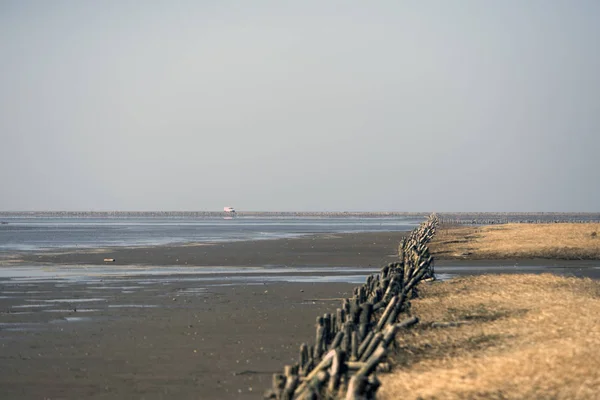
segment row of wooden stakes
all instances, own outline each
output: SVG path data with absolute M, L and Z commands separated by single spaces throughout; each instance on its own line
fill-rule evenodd
M 434 235 L 439 220 L 436 215 L 431 215 L 427 220 L 402 240 L 399 246 L 399 261 L 384 266 L 380 273 L 369 276 L 365 284 L 354 289 L 353 297 L 342 301 L 342 306 L 335 311 L 316 318 L 316 332 L 314 345 L 301 344 L 297 364 L 285 366 L 283 374 L 273 374 L 272 388 L 265 393 L 265 399 L 289 400 L 298 399 L 342 399 L 353 400 L 374 398 L 380 384 L 375 372 L 389 370 L 389 364 L 385 362 L 388 351 L 394 347 L 397 333 L 418 323 L 418 318 L 406 316 L 410 306 L 409 300 L 417 295 L 417 284 L 425 279 L 434 277 L 433 260 L 427 245 Z

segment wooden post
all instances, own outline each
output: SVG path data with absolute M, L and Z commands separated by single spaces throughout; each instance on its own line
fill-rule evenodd
M 297 391 L 297 399 L 302 400 L 316 400 L 320 399 L 320 394 L 319 396 L 320 389 L 327 380 L 330 375 L 325 371 L 319 371 L 319 373 L 312 378 L 308 383 L 306 387 L 301 391 Z
M 359 322 L 358 321 L 358 315 L 360 312 L 360 305 L 358 297 L 353 297 L 350 302 L 350 314 L 352 317 L 352 321 L 355 323 Z
M 285 386 L 285 384 L 286 380 L 284 375 L 280 374 L 273 374 L 272 381 L 273 392 L 274 392 L 277 400 L 281 399 L 282 393 Z
M 284 368 L 284 373 L 286 378 L 285 383 L 281 396 L 281 400 L 293 400 L 295 390 L 299 382 L 298 376 L 294 374 L 294 367 L 287 364 Z
M 361 304 L 365 302 L 367 297 L 365 286 L 361 286 L 360 288 L 359 286 L 358 297 L 359 301 Z
M 353 361 L 357 361 L 358 359 L 358 350 L 359 344 L 358 333 L 355 329 L 352 333 L 351 342 L 351 355 L 350 359 Z
M 329 337 L 330 339 L 334 338 L 338 330 L 337 317 L 337 315 L 335 314 L 331 314 L 331 319 L 330 326 Z
M 374 331 L 370 331 L 360 345 L 358 351 L 358 359 L 360 359 L 368 346 L 370 342 L 373 338 L 375 334 L 375 332 Z
M 331 395 L 334 395 L 338 388 L 340 383 L 341 377 L 344 372 L 345 366 L 345 353 L 339 349 L 335 350 L 335 354 L 332 363 L 330 371 L 330 377 L 328 389 Z
M 342 327 L 345 320 L 345 313 L 343 309 L 342 308 L 338 308 L 337 310 L 336 308 L 336 320 L 337 330 L 338 332 L 342 330 Z
M 306 377 L 304 381 L 297 387 L 296 393 L 299 394 L 306 389 L 310 381 L 314 379 L 319 373 L 331 366 L 336 350 L 330 350 L 325 356 Z
M 395 336 L 399 325 L 393 324 L 392 325 L 388 325 L 384 332 L 383 333 L 382 341 L 381 342 L 383 347 L 388 348 L 389 344 L 395 339 Z
M 366 376 L 357 374 L 353 376 L 350 380 L 349 386 L 345 400 L 366 400 L 366 388 L 368 383 L 368 379 Z
M 365 338 L 370 327 L 373 308 L 373 304 L 369 303 L 363 303 L 361 306 L 361 311 L 359 317 L 359 340 L 363 340 Z
M 374 398 L 377 391 L 381 385 L 381 383 L 375 374 L 376 373 L 374 373 L 369 376 L 368 380 L 368 384 L 366 390 L 367 398 L 373 399 Z
M 398 296 L 394 296 L 388 304 L 384 312 L 380 318 L 378 323 L 376 327 L 376 330 L 381 330 L 386 322 L 389 316 L 392 312 L 398 301 Z
M 308 373 L 309 359 L 308 347 L 306 343 L 302 343 L 300 347 L 299 362 L 299 374 L 303 376 L 304 376 Z
M 345 354 L 350 354 L 351 350 L 351 339 L 353 330 L 353 324 L 351 321 L 347 321 L 344 325 L 344 329 L 343 331 L 344 333 L 341 346 L 341 349 L 347 353 Z
M 345 316 L 349 315 L 350 313 L 350 305 L 349 298 L 348 300 L 347 298 L 342 301 L 342 309 L 344 312 Z
M 386 354 L 386 348 L 380 345 L 366 361 L 365 365 L 358 371 L 357 375 L 362 375 L 367 376 L 374 371 L 377 365 L 383 358 Z
M 329 347 L 330 350 L 334 349 L 338 347 L 342 344 L 342 341 L 344 336 L 344 332 L 345 331 L 342 330 L 338 331 L 331 343 Z
M 323 338 L 323 351 L 325 351 L 326 347 L 329 342 L 331 338 L 330 334 L 331 328 L 331 314 L 326 312 L 323 316 L 324 327 Z
M 383 334 L 381 332 L 377 332 L 379 333 L 376 333 L 366 349 L 359 359 L 359 361 L 365 361 L 369 359 L 371 355 L 379 344 L 383 338 Z
M 323 317 L 319 316 L 316 320 L 316 329 L 315 344 L 313 356 L 315 360 L 319 359 L 323 353 L 324 349 L 324 336 L 325 330 Z
M 397 325 L 398 329 L 407 328 L 412 326 L 419 322 L 419 318 L 415 316 L 409 318 L 404 320 L 398 324 Z

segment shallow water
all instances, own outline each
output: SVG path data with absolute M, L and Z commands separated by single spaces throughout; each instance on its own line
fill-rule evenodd
M 264 268 L 256 267 L 156 267 L 134 266 L 51 266 L 22 265 L 0 268 L 0 293 L 10 293 L 10 296 L 0 296 L 0 309 L 7 310 L 0 315 L 0 329 L 6 331 L 25 331 L 45 329 L 58 322 L 74 324 L 100 320 L 114 314 L 117 309 L 138 312 L 155 307 L 188 307 L 187 302 L 194 299 L 213 296 L 217 287 L 248 285 L 271 285 L 279 282 L 300 283 L 349 283 L 355 285 L 364 283 L 368 275 L 380 272 L 378 268 L 310 267 L 297 267 L 293 268 L 272 266 Z M 456 276 L 489 273 L 515 273 L 520 272 L 537 273 L 548 272 L 572 276 L 600 276 L 600 267 L 593 265 L 580 265 L 576 263 L 567 267 L 536 265 L 457 265 L 436 267 L 437 280 L 447 280 Z M 60 319 L 41 318 L 45 323 L 31 323 L 31 318 L 39 320 L 41 315 L 60 317 Z M 75 315 L 75 313 L 86 313 L 85 317 Z M 25 290 L 23 286 L 32 287 L 31 291 Z M 56 291 L 47 289 L 56 286 Z M 88 306 L 81 310 L 78 306 Z M 145 302 L 153 298 L 150 304 Z
M 377 268 L 307 267 L 294 268 L 269 266 L 265 268 L 255 267 L 162 267 L 128 266 L 46 266 L 22 265 L 0 268 L 0 292 L 9 291 L 11 296 L 0 300 L 6 309 L 30 314 L 22 315 L 23 325 L 15 322 L 8 327 L 11 331 L 38 329 L 60 322 L 80 323 L 93 321 L 113 314 L 118 310 L 140 310 L 166 306 L 146 303 L 149 293 L 151 299 L 168 297 L 181 300 L 172 302 L 174 307 L 183 307 L 189 299 L 213 296 L 215 287 L 247 285 L 266 285 L 282 282 L 307 283 L 346 283 L 359 284 L 364 283 L 368 275 L 379 272 Z M 28 325 L 26 317 L 44 315 L 64 315 L 59 319 L 45 319 L 47 324 Z M 0 322 L 4 318 L 19 318 L 15 311 L 0 315 Z M 23 284 L 36 286 L 31 291 L 21 290 Z M 49 286 L 56 287 L 57 291 L 43 290 Z M 86 313 L 86 317 L 75 316 L 75 313 Z M 89 305 L 84 309 L 79 309 L 79 305 Z
M 343 218 L 319 217 L 309 217 L 283 218 L 279 217 L 261 218 L 241 217 L 229 220 L 215 217 L 134 217 L 78 218 L 16 217 L 6 218 L 8 225 L 0 225 L 0 252 L 29 251 L 72 248 L 96 248 L 120 246 L 146 246 L 172 244 L 219 242 L 287 238 L 316 233 L 333 233 L 379 231 L 410 231 L 425 218 L 397 216 L 364 218 L 354 217 Z
M 600 279 L 600 266 L 590 265 L 586 263 L 569 262 L 564 265 L 511 265 L 507 264 L 493 265 L 479 265 L 475 262 L 469 262 L 469 265 L 435 266 L 436 275 L 449 274 L 452 276 L 490 274 L 532 273 L 536 274 L 549 273 L 565 276 L 578 277 L 585 277 L 595 279 Z
M 378 268 L 310 267 L 197 267 L 188 266 L 184 267 L 172 266 L 159 267 L 130 265 L 126 266 L 100 266 L 94 265 L 72 266 L 13 266 L 0 268 L 0 279 L 7 279 L 13 282 L 32 284 L 33 283 L 58 282 L 57 287 L 63 282 L 77 282 L 97 285 L 102 281 L 102 286 L 92 288 L 121 289 L 125 290 L 137 288 L 141 285 L 154 284 L 158 278 L 168 282 L 175 280 L 209 280 L 213 277 L 222 275 L 232 278 L 238 275 L 256 275 L 256 279 L 273 275 L 280 275 L 297 273 L 318 275 L 357 274 L 365 277 L 369 274 L 378 272 Z M 145 279 L 126 281 L 135 285 L 117 286 L 107 286 L 111 283 L 123 283 L 125 278 L 135 278 L 137 277 Z M 248 277 L 243 279 L 253 280 Z

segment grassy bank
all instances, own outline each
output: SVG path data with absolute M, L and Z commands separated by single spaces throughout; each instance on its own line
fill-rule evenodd
M 412 301 L 412 312 L 422 318 L 418 328 L 398 336 L 399 347 L 393 361 L 396 365 L 392 374 L 382 377 L 383 385 L 380 394 L 381 399 L 538 399 L 596 399 L 600 390 L 600 358 L 597 353 L 600 346 L 600 282 L 587 279 L 565 278 L 546 274 L 542 275 L 494 275 L 459 278 L 448 282 L 423 284 L 421 288 L 421 298 Z
M 562 224 L 510 224 L 494 226 L 474 227 L 443 227 L 439 229 L 437 234 L 430 246 L 431 251 L 438 259 L 451 258 L 483 259 L 524 258 L 583 259 L 600 259 L 600 224 L 596 223 L 584 224 L 566 223 Z

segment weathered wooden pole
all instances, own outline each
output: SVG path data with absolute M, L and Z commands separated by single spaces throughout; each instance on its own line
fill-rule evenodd
M 328 389 L 331 395 L 335 394 L 339 387 L 342 375 L 345 373 L 345 354 L 342 350 L 337 349 L 333 358 L 332 363 L 330 370 L 330 378 L 329 382 Z
M 297 387 L 296 392 L 297 394 L 301 393 L 304 389 L 306 389 L 310 382 L 312 380 L 321 372 L 330 367 L 336 352 L 336 350 L 330 350 L 313 369 L 306 377 L 302 383 Z
M 281 399 L 282 393 L 285 386 L 285 384 L 286 380 L 284 375 L 280 374 L 276 373 L 278 374 L 273 374 L 272 379 L 272 390 L 274 394 L 276 399 Z
M 319 359 L 325 350 L 324 341 L 325 330 L 323 317 L 319 316 L 316 320 L 316 327 L 315 344 L 313 356 L 315 360 Z
M 345 400 L 367 400 L 366 393 L 366 388 L 368 384 L 368 379 L 366 376 L 357 374 L 352 377 L 350 381 L 347 393 Z
M 359 343 L 358 334 L 356 330 L 355 329 L 352 333 L 351 344 L 351 355 L 350 359 L 353 361 L 357 361 L 358 359 L 358 353 Z
M 379 331 L 382 329 L 387 320 L 389 316 L 392 312 L 398 301 L 398 297 L 397 295 L 393 297 L 392 297 L 391 301 L 388 304 L 380 318 L 378 323 L 376 326 L 376 330 Z
M 360 359 L 367 348 L 370 342 L 373 338 L 375 334 L 375 332 L 371 330 L 367 335 L 366 337 L 361 343 L 358 350 L 358 359 Z
M 343 336 L 341 345 L 341 349 L 347 353 L 345 354 L 350 354 L 351 350 L 351 339 L 354 326 L 353 322 L 349 320 L 344 324 L 343 331 Z
M 373 304 L 369 303 L 363 303 L 361 306 L 361 311 L 359 317 L 359 340 L 363 341 L 362 340 L 366 337 L 367 333 L 371 326 L 371 321 L 373 310 Z
M 284 366 L 285 381 L 285 385 L 282 391 L 281 396 L 281 400 L 293 400 L 295 390 L 299 382 L 299 378 L 294 372 L 295 367 L 288 365 Z
M 324 327 L 323 338 L 323 351 L 325 351 L 327 343 L 329 343 L 329 342 L 331 338 L 331 314 L 326 312 L 323 316 Z
M 369 344 L 361 356 L 359 360 L 360 361 L 364 361 L 368 360 L 371 355 L 382 340 L 383 339 L 383 335 L 380 331 L 374 335 Z
M 341 308 L 337 308 L 336 311 L 336 322 L 337 328 L 336 328 L 338 332 L 342 330 L 342 327 L 345 320 L 345 311 Z
M 306 343 L 302 343 L 300 347 L 299 358 L 299 374 L 303 376 L 304 376 L 308 373 L 309 359 L 308 347 Z

